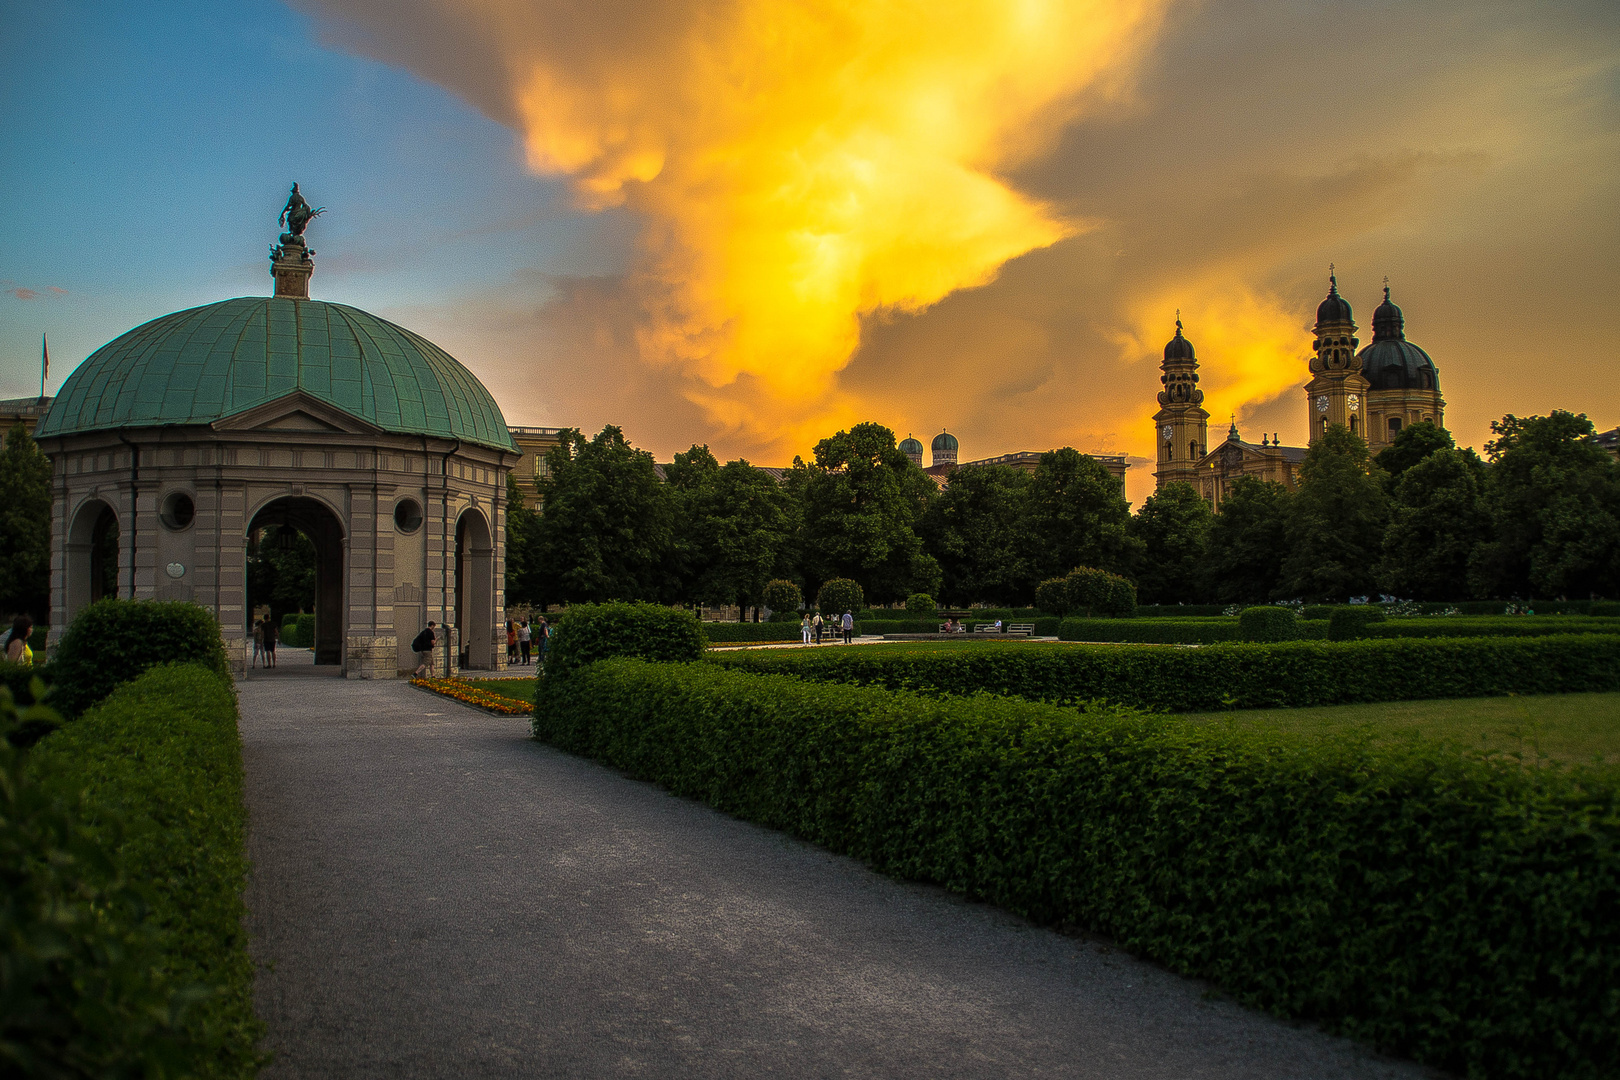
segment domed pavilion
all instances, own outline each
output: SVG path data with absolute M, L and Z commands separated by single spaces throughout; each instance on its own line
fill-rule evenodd
M 54 464 L 51 634 L 58 635 L 80 609 L 104 595 L 195 602 L 215 612 L 234 662 L 245 669 L 251 646 L 245 567 L 251 540 L 270 525 L 295 527 L 316 550 L 315 663 L 357 678 L 390 678 L 418 666 L 409 644 L 429 619 L 454 628 L 451 647 L 436 654 L 436 670 L 505 667 L 503 593 L 506 478 L 519 456 L 499 407 L 478 378 L 446 352 L 413 332 L 356 308 L 309 298 L 308 283 L 315 264 L 301 232 L 314 212 L 294 193 L 306 216 L 293 215 L 272 254 L 273 296 L 230 299 L 157 318 L 123 334 L 91 354 L 68 378 L 35 433 Z

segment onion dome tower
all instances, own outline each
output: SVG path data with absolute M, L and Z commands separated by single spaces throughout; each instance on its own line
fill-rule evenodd
M 959 447 L 957 439 L 946 431 L 942 430 L 940 434 L 934 437 L 931 444 L 932 465 L 937 467 L 943 465 L 953 465 L 957 463 Z
M 1330 291 L 1318 307 L 1314 333 L 1314 353 L 1309 365 L 1312 378 L 1305 387 L 1308 403 L 1309 440 L 1313 445 L 1331 425 L 1344 425 L 1356 434 L 1365 436 L 1363 415 L 1367 385 L 1355 352 L 1359 342 L 1350 304 L 1338 293 L 1335 269 L 1330 264 Z
M 1208 412 L 1201 407 L 1205 394 L 1197 386 L 1199 379 L 1194 346 L 1183 334 L 1183 324 L 1177 311 L 1175 336 L 1164 346 L 1161 381 L 1163 388 L 1156 397 L 1161 408 L 1153 416 L 1157 463 L 1155 474 L 1157 489 L 1171 482 L 1196 483 L 1196 464 L 1207 451 Z
M 1373 321 L 1374 339 L 1358 356 L 1361 374 L 1369 385 L 1365 410 L 1367 420 L 1366 433 L 1370 448 L 1375 452 L 1392 442 L 1402 427 L 1414 422 L 1429 421 L 1443 426 L 1444 401 L 1441 397 L 1437 369 L 1426 351 L 1405 339 L 1403 311 L 1390 299 L 1390 291 L 1386 277 L 1383 303 L 1375 310 Z
M 924 448 L 920 441 L 908 434 L 907 438 L 901 441 L 898 448 L 903 453 L 916 465 L 921 467 L 924 452 Z

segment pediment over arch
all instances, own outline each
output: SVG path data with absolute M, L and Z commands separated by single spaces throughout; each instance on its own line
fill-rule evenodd
M 294 391 L 284 396 L 255 406 L 212 423 L 213 429 L 223 431 L 277 431 L 339 433 L 366 435 L 381 434 L 384 430 L 303 391 Z

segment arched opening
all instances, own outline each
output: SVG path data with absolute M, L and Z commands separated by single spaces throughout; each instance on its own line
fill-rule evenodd
M 86 606 L 104 598 L 117 596 L 119 585 L 119 525 L 116 512 L 104 501 L 92 498 L 80 506 L 68 530 L 65 575 L 65 615 L 68 622 Z
M 458 518 L 456 529 L 455 623 L 460 633 L 460 665 L 478 670 L 494 668 L 493 640 L 494 628 L 494 547 L 488 523 L 479 511 L 469 510 Z
M 1402 419 L 1399 417 L 1390 417 L 1388 421 L 1388 435 L 1392 439 L 1402 430 Z
M 251 623 L 253 611 L 269 607 L 273 623 L 280 628 L 286 615 L 304 612 L 315 616 L 312 643 L 316 665 L 341 665 L 344 661 L 346 582 L 343 527 L 335 514 L 320 501 L 305 497 L 283 497 L 266 504 L 255 514 L 247 529 L 247 621 Z

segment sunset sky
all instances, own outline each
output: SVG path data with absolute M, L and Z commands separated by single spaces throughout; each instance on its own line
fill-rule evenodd
M 948 427 L 967 458 L 1059 446 L 1149 454 L 1159 354 L 1179 310 L 1198 351 L 1215 442 L 1234 412 L 1245 434 L 1302 443 L 1308 328 L 1332 261 L 1367 339 L 1385 274 L 1413 339 L 1434 357 L 1458 442 L 1482 445 L 1492 418 L 1565 408 L 1620 425 L 1620 3 L 1100 0 L 782 2 L 778 0 L 300 0 L 296 3 L 4 3 L 0 155 L 6 186 L 0 253 L 0 397 L 37 393 L 40 334 L 50 334 L 53 390 L 85 355 L 126 328 L 178 308 L 271 289 L 265 255 L 290 181 L 329 213 L 311 226 L 315 297 L 355 304 L 415 329 L 449 349 L 491 387 L 511 424 L 619 426 L 662 460 L 696 441 L 761 464 L 785 464 L 836 428 L 869 418 L 924 440 Z M 1127 492 L 1136 503 L 1151 490 L 1151 463 L 1131 468 Z

